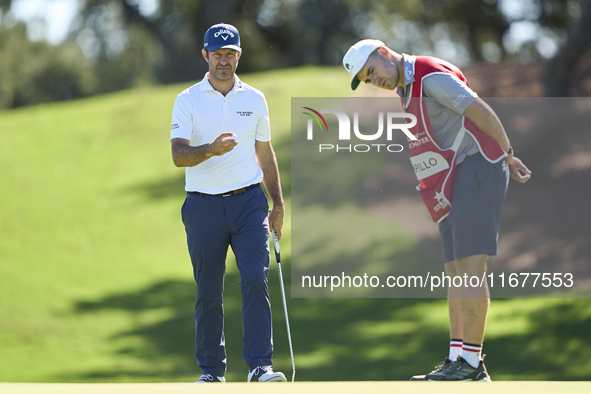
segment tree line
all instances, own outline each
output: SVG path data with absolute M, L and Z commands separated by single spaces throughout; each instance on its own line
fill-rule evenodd
M 13 0 L 0 0 L 0 109 L 86 96 L 144 85 L 199 80 L 208 69 L 200 54 L 206 29 L 217 22 L 233 23 L 241 32 L 244 55 L 240 63 L 240 72 L 261 71 L 307 64 L 338 65 L 350 45 L 359 39 L 371 37 L 381 39 L 400 52 L 435 55 L 459 63 L 482 61 L 546 61 L 545 96 L 565 96 L 573 82 L 572 71 L 588 51 L 591 40 L 591 1 L 575 0 L 382 0 L 160 0 L 156 10 L 148 14 L 143 9 L 143 0 L 79 0 L 79 10 L 67 38 L 57 46 L 43 41 L 31 41 L 27 34 L 27 25 L 10 17 Z M 519 39 L 519 29 L 530 33 Z

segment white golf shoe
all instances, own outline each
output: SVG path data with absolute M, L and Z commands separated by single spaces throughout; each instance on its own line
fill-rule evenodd
M 287 380 L 285 376 L 282 372 L 274 372 L 271 366 L 259 366 L 249 372 L 247 382 L 286 382 Z
M 215 376 L 211 374 L 206 374 L 204 373 L 199 379 L 196 383 L 225 383 L 225 377 L 223 376 Z

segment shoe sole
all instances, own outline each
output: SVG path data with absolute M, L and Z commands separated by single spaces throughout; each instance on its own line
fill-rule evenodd
M 492 381 L 489 376 L 488 378 L 484 378 L 479 380 L 468 379 L 454 380 L 436 380 L 424 379 L 424 381 L 435 382 L 444 382 L 463 381 L 467 381 L 486 382 L 492 382 Z
M 260 383 L 273 382 L 287 382 L 287 380 L 284 374 L 280 373 L 275 373 L 270 376 L 264 379 L 260 379 L 260 377 L 258 381 L 253 381 L 247 380 L 248 383 L 252 383 L 251 382 L 255 383 L 260 382 Z

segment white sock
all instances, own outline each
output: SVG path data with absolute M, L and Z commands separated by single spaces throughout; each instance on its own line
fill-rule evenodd
M 467 362 L 474 368 L 478 368 L 481 358 L 482 344 L 470 344 L 464 342 L 462 348 L 461 357 Z
M 463 342 L 462 339 L 453 339 L 453 337 L 450 341 L 449 358 L 448 356 L 449 360 L 454 361 L 461 355 Z

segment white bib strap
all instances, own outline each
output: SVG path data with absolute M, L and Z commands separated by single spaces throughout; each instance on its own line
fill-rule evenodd
M 466 132 L 466 130 L 464 126 L 462 126 L 458 132 L 453 144 L 450 149 L 457 153 L 458 150 L 462 142 Z

